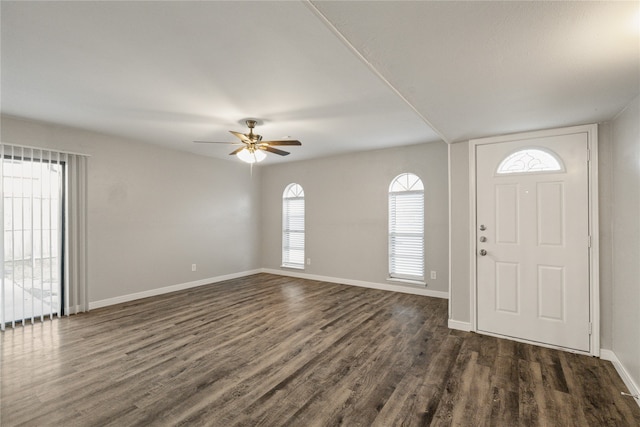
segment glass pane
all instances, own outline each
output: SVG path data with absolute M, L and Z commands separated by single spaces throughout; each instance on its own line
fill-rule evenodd
M 497 174 L 526 173 L 530 173 L 548 171 L 561 171 L 563 169 L 558 159 L 552 154 L 546 151 L 539 149 L 524 149 L 516 152 L 510 155 L 502 161 L 498 167 Z
M 389 189 L 390 192 L 413 191 L 417 191 L 424 190 L 423 184 L 421 180 L 417 175 L 410 173 L 404 173 L 395 178 L 392 182 Z
M 57 314 L 61 306 L 61 294 L 60 277 L 61 261 L 59 255 L 60 235 L 62 227 L 61 203 L 60 199 L 62 192 L 62 165 L 36 161 L 11 159 L 6 158 L 2 160 L 3 200 L 4 251 L 2 255 L 3 277 L 3 285 L 0 289 L 3 294 L 3 318 L 5 322 L 13 322 Z
M 301 186 L 298 184 L 293 183 L 293 184 L 288 185 L 284 193 L 284 198 L 291 198 L 304 197 L 304 192 Z
M 422 280 L 424 276 L 424 186 L 419 177 L 410 173 L 404 173 L 394 179 L 389 188 L 389 273 L 391 277 L 417 279 Z
M 289 267 L 304 268 L 304 256 L 305 236 L 304 232 L 305 225 L 304 221 L 305 217 L 304 204 L 304 192 L 302 188 L 299 184 L 292 183 L 287 186 L 283 193 L 283 214 L 282 249 L 282 264 Z

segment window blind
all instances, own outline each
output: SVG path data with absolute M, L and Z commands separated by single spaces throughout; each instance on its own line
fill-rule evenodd
M 304 252 L 305 244 L 305 217 L 304 194 L 301 187 L 297 184 L 291 184 L 285 191 L 283 199 L 283 226 L 282 249 L 282 265 L 286 267 L 303 269 L 305 256 Z
M 87 310 L 86 279 L 86 156 L 51 151 L 43 149 L 0 144 L 0 187 L 2 191 L 0 209 L 3 219 L 2 225 L 3 237 L 0 244 L 0 329 L 4 330 L 7 325 L 13 326 L 52 317 Z
M 390 277 L 397 278 L 419 280 L 424 280 L 424 191 L 419 191 L 389 192 L 389 271 Z

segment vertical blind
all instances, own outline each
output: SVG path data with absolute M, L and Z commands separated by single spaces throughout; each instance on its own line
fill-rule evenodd
M 283 226 L 282 249 L 282 265 L 285 267 L 304 269 L 305 228 L 305 220 L 304 191 L 300 185 L 294 183 L 287 186 L 283 195 Z
M 0 209 L 3 219 L 2 226 L 3 236 L 0 245 L 0 330 L 18 325 L 88 310 L 87 281 L 86 209 L 87 195 L 87 156 L 52 151 L 43 149 L 0 144 L 0 187 L 2 193 Z
M 421 182 L 418 177 L 412 174 L 404 174 L 395 179 L 390 188 L 389 197 L 389 276 L 395 278 L 424 281 L 424 190 Z

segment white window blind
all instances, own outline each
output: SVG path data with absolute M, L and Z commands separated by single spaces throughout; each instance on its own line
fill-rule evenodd
M 424 188 L 421 179 L 413 174 L 405 173 L 395 178 L 390 185 L 389 194 L 389 276 L 393 278 L 424 281 Z
M 304 269 L 305 250 L 305 215 L 304 192 L 302 188 L 299 184 L 293 183 L 287 186 L 283 194 L 283 225 L 282 248 L 282 266 L 292 268 Z
M 86 291 L 86 156 L 64 153 L 35 148 L 0 144 L 0 187 L 2 191 L 0 209 L 3 219 L 2 225 L 3 237 L 0 243 L 0 329 L 4 330 L 7 325 L 11 327 L 86 310 L 88 303 Z

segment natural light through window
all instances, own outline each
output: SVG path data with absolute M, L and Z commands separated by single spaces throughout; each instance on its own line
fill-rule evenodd
M 422 181 L 417 175 L 410 173 L 404 173 L 394 179 L 389 188 L 389 274 L 390 278 L 420 281 L 424 281 L 424 187 Z
M 298 184 L 292 183 L 285 188 L 283 195 L 283 217 L 282 252 L 282 267 L 304 269 L 305 229 L 305 219 L 304 192 L 302 187 Z
M 539 149 L 530 148 L 515 152 L 504 159 L 497 168 L 497 174 L 527 173 L 558 171 L 562 171 L 563 168 L 559 160 L 550 152 Z
M 4 240 L 0 252 L 2 272 L 2 281 L 0 285 L 0 322 L 15 326 L 16 322 L 38 319 L 51 318 L 59 313 L 61 301 L 61 260 L 60 256 L 62 221 L 63 185 L 63 164 L 45 159 L 33 159 L 26 156 L 25 149 L 15 149 L 4 155 L 0 167 L 0 184 L 2 188 L 2 203 Z M 33 156 L 33 152 L 29 150 L 28 155 Z

